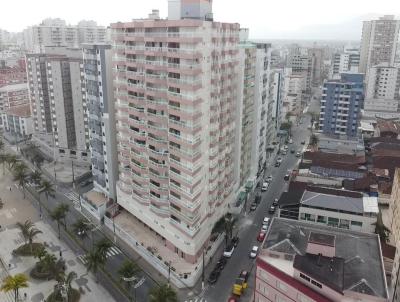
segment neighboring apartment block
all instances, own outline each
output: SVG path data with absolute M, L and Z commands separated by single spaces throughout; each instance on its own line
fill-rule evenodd
M 256 265 L 256 280 L 254 298 L 254 302 L 354 302 L 359 301 L 368 302 L 389 301 L 382 255 L 379 238 L 376 234 L 370 234 L 334 228 L 281 218 L 274 218 L 258 255 Z
M 43 52 L 46 46 L 81 47 L 83 43 L 104 43 L 106 40 L 106 28 L 102 26 L 98 26 L 96 22 L 92 21 L 82 21 L 75 25 L 67 25 L 65 21 L 61 19 L 45 19 L 38 25 L 31 26 L 24 30 L 24 38 L 25 50 L 33 52 Z
M 334 134 L 352 136 L 356 136 L 362 107 L 363 107 L 364 97 L 364 93 L 363 74 L 354 73 L 343 73 L 340 80 L 329 80 L 324 83 L 322 95 L 321 106 L 320 121 L 319 125 L 322 132 L 326 134 Z
M 156 10 L 146 19 L 134 20 L 130 22 L 112 24 L 115 53 L 115 84 L 119 180 L 117 184 L 117 203 L 131 214 L 131 219 L 138 220 L 157 234 L 167 247 L 187 262 L 196 263 L 200 258 L 209 239 L 214 223 L 228 211 L 228 202 L 233 202 L 235 189 L 234 168 L 236 99 L 239 93 L 238 65 L 239 61 L 239 25 L 209 21 L 211 2 L 204 0 L 182 2 L 170 1 L 168 20 L 161 20 Z M 186 19 L 180 18 L 182 11 Z
M 111 45 L 97 44 L 88 44 L 84 45 L 83 54 L 84 73 L 86 89 L 86 94 L 87 112 L 89 132 L 89 143 L 91 158 L 93 179 L 95 189 L 100 191 L 112 200 L 116 200 L 116 181 L 118 177 L 118 172 L 115 119 L 114 102 L 112 59 L 112 54 Z
M 395 20 L 393 15 L 387 15 L 377 19 L 379 20 L 364 21 L 363 24 L 360 53 L 360 59 L 359 72 L 364 73 L 368 73 L 369 69 L 374 66 L 383 63 L 389 64 L 391 67 L 395 61 L 396 51 L 398 44 L 398 40 L 400 24 L 400 20 Z
M 22 83 L 20 84 L 13 84 L 0 87 L 0 115 L 10 108 L 26 104 L 29 104 L 29 100 L 28 83 Z M 3 127 L 2 119 L 0 119 L 0 127 Z
M 30 99 L 34 124 L 34 138 L 36 142 L 40 144 L 44 151 L 56 159 L 61 158 L 72 158 L 85 161 L 90 159 L 88 153 L 89 149 L 88 142 L 88 121 L 86 113 L 86 99 L 82 53 L 82 49 L 72 49 L 61 47 L 48 47 L 45 54 L 28 54 L 27 59 L 28 81 L 30 93 Z
M 400 118 L 400 67 L 388 66 L 388 64 L 379 64 L 369 69 L 368 76 L 366 80 L 366 89 L 364 107 L 363 118 L 368 119 L 366 118 L 376 119 L 377 117 L 382 118 Z
M 33 134 L 33 125 L 30 107 L 30 104 L 22 104 L 24 105 L 19 105 L 8 109 L 1 113 L 1 117 L 3 124 L 4 131 L 8 132 L 13 138 L 17 140 L 21 139 L 25 139 L 29 137 Z
M 360 59 L 360 53 L 359 49 L 345 49 L 344 52 L 337 53 L 333 54 L 332 62 L 329 77 L 332 79 L 339 79 L 341 73 L 350 72 L 358 72 L 359 65 Z

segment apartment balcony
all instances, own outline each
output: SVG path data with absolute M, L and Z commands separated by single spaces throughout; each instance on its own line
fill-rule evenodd
M 175 160 L 170 157 L 169 161 L 173 164 L 178 167 L 178 171 L 180 167 L 181 168 L 184 169 L 184 172 L 187 171 L 191 174 L 195 172 L 200 168 L 202 167 L 202 163 L 201 162 L 193 163 L 186 163 Z
M 166 124 L 168 117 L 166 115 L 156 114 L 150 112 L 146 112 L 148 120 L 158 124 L 162 124 L 162 125 Z
M 168 147 L 168 140 L 164 139 L 157 138 L 152 135 L 151 136 L 151 132 L 150 135 L 148 133 L 147 139 L 149 143 L 150 145 L 150 143 L 160 150 L 166 150 Z
M 150 203 L 149 208 L 152 212 L 161 217 L 168 217 L 170 216 L 170 212 L 168 208 L 161 208 L 154 205 Z
M 179 210 L 172 206 L 170 206 L 169 209 L 171 214 L 172 214 L 180 219 L 185 221 L 189 224 L 193 224 L 199 221 L 201 217 L 201 216 L 198 212 L 196 213 L 185 213 Z
M 168 129 L 165 127 L 161 126 L 157 126 L 148 124 L 147 127 L 147 132 L 153 134 L 153 136 L 160 137 L 167 137 Z
M 201 139 L 200 135 L 196 136 L 182 135 L 175 134 L 171 132 L 168 133 L 169 137 L 175 140 L 179 143 L 185 143 L 190 145 L 194 145 L 198 143 L 200 143 Z
M 176 155 L 181 157 L 182 156 L 189 160 L 195 160 L 202 155 L 198 149 L 186 148 L 181 147 L 181 148 L 174 147 L 173 145 L 170 145 L 169 148 L 171 154 L 176 154 Z

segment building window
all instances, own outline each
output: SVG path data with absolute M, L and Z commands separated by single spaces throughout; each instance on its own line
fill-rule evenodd
M 303 295 L 299 294 L 298 295 L 298 300 L 301 302 L 310 302 L 312 301 Z
M 258 275 L 260 278 L 261 279 L 266 282 L 268 282 L 269 278 L 268 274 L 263 270 L 261 269 L 258 270 Z
M 322 223 L 326 224 L 327 220 L 328 219 L 324 216 L 322 216 L 318 215 L 317 217 L 317 221 L 318 223 Z
M 337 227 L 339 224 L 339 219 L 337 218 L 328 217 L 328 225 L 331 226 Z
M 351 225 L 353 226 L 362 227 L 362 222 L 355 221 L 351 221 Z
M 278 281 L 277 284 L 278 289 L 279 289 L 284 292 L 285 292 L 289 289 L 288 288 L 284 283 Z
M 288 301 L 284 298 L 279 296 L 276 297 L 276 302 L 286 302 Z

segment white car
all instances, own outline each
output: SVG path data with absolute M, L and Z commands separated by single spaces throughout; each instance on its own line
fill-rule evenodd
M 262 186 L 261 191 L 266 191 L 268 189 L 269 183 L 268 182 L 264 182 Z
M 270 218 L 269 217 L 265 217 L 263 221 L 263 225 L 268 225 L 269 224 Z
M 249 255 L 251 259 L 252 258 L 256 258 L 258 251 L 259 247 L 257 246 L 253 246 L 252 250 L 251 250 Z
M 223 256 L 227 258 L 230 258 L 231 257 L 233 253 L 235 248 L 233 244 L 228 246 L 227 246 L 224 251 Z
M 273 178 L 272 175 L 269 175 L 266 180 L 267 182 L 271 182 Z
M 264 224 L 262 227 L 261 232 L 262 232 L 266 233 L 268 229 L 269 225 L 268 224 Z

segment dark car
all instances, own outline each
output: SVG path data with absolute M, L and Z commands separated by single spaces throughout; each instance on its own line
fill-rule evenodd
M 288 174 L 287 174 L 284 176 L 284 180 L 287 181 L 290 179 L 290 175 Z
M 216 264 L 216 265 L 214 270 L 221 271 L 223 270 L 227 262 L 226 259 L 227 258 L 221 257 Z
M 304 145 L 305 145 L 305 141 L 302 141 L 301 144 Z
M 261 202 L 261 195 L 259 194 L 258 193 L 255 197 L 255 198 L 254 202 L 258 204 Z
M 274 214 L 276 210 L 275 206 L 271 206 L 269 209 L 269 213 L 271 214 Z
M 272 205 L 276 207 L 278 204 L 278 198 L 275 198 L 272 204 Z
M 220 273 L 219 271 L 215 270 L 214 271 L 213 270 L 209 276 L 208 281 L 211 284 L 215 284 L 217 281 L 219 277 Z
M 250 211 L 255 211 L 257 208 L 258 204 L 255 202 L 253 202 L 250 207 Z
M 275 165 L 275 167 L 279 167 L 280 166 L 280 162 L 276 162 Z
M 235 236 L 231 239 L 231 243 L 234 247 L 238 247 L 237 246 L 239 242 L 239 237 Z
M 295 152 L 294 148 L 293 150 L 292 148 L 290 152 L 292 153 L 290 154 L 292 154 L 296 153 Z

